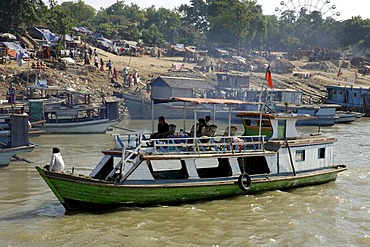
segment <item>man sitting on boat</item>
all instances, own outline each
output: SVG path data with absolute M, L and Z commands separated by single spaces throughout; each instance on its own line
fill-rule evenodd
M 205 126 L 206 128 L 206 122 L 204 118 L 200 118 L 199 120 L 198 118 L 198 122 L 196 134 L 199 138 L 200 135 L 201 137 L 204 131 Z
M 166 122 L 164 117 L 162 116 L 161 115 L 158 119 L 158 124 L 157 133 L 153 133 L 150 138 L 153 139 L 163 138 L 169 131 L 169 126 Z
M 55 146 L 52 150 L 52 155 L 50 164 L 49 164 L 43 167 L 46 169 L 46 170 L 58 172 L 63 172 L 65 166 L 64 161 L 60 153 L 60 149 L 56 147 Z

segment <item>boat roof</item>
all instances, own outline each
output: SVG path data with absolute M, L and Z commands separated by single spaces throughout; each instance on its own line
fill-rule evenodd
M 297 114 L 277 113 L 262 113 L 262 114 L 259 112 L 244 112 L 240 113 L 237 113 L 236 115 L 237 117 L 241 117 L 260 118 L 261 114 L 263 119 L 268 119 L 285 120 L 290 119 L 299 120 L 306 119 L 304 120 L 311 119 L 315 119 L 316 117 L 311 116 L 307 114 Z
M 176 97 L 175 96 L 174 101 L 187 102 L 197 104 L 238 104 L 258 104 L 258 102 L 250 102 L 238 100 L 228 99 L 222 99 L 204 98 L 194 98 L 180 97 Z
M 347 89 L 353 89 L 362 90 L 366 90 L 370 89 L 370 87 L 366 86 L 357 86 L 351 85 L 345 84 L 347 85 L 330 85 L 326 86 L 327 90 L 328 88 Z
M 342 106 L 338 104 L 288 104 L 288 108 L 291 109 L 312 109 L 329 108 L 339 108 Z M 282 103 L 278 103 L 275 105 L 280 106 L 286 105 Z
M 49 86 L 45 87 L 39 86 L 28 86 L 27 89 L 40 90 L 57 92 L 61 94 L 66 93 L 66 94 L 88 95 L 92 95 L 93 93 L 93 92 L 85 90 L 79 90 L 77 91 L 73 89 L 69 88 L 62 88 L 58 86 Z

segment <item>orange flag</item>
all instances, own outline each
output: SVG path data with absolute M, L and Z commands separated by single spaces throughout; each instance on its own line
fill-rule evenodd
M 271 88 L 273 88 L 272 75 L 271 77 L 270 65 L 269 65 L 266 70 L 265 78 L 268 84 L 269 88 L 273 89 Z

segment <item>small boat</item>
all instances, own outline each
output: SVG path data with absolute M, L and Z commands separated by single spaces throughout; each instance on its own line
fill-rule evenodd
M 9 125 L 7 129 L 8 130 L 0 131 L 0 167 L 8 166 L 13 158 L 21 159 L 17 155 L 27 152 L 31 152 L 36 146 L 36 145 L 29 142 L 29 133 L 28 116 L 23 115 L 19 114 L 14 114 L 9 116 L 10 120 L 8 123 Z
M 363 87 L 351 85 L 342 85 L 344 86 L 336 85 L 326 86 L 326 95 L 323 101 L 330 104 L 338 104 L 341 106 L 341 110 L 346 111 L 350 110 L 351 111 L 355 111 L 359 112 L 364 113 L 364 116 L 370 116 L 370 104 L 369 106 L 370 98 L 370 91 L 368 87 Z
M 335 115 L 336 109 L 341 106 L 334 104 L 290 104 L 286 106 L 282 104 L 277 104 L 275 110 L 279 112 L 289 111 L 295 114 L 301 115 L 305 114 L 315 118 L 302 119 L 297 121 L 297 125 L 304 126 L 333 126 L 335 123 Z
M 344 111 L 336 111 L 335 118 L 335 123 L 350 123 L 355 121 L 358 115 L 358 114 L 354 112 Z
M 91 133 L 104 133 L 111 126 L 120 122 L 119 105 L 119 99 L 115 97 L 105 97 L 102 103 L 97 104 L 90 101 L 90 95 L 86 93 L 67 92 L 67 101 L 57 105 L 44 105 L 44 99 L 29 100 L 29 110 L 31 119 L 41 122 L 39 126 L 41 128 L 48 134 L 65 134 L 80 133 L 84 134 Z M 84 102 L 79 104 L 74 103 L 72 95 L 77 96 L 83 95 L 84 99 Z
M 172 205 L 207 200 L 211 200 L 272 190 L 285 190 L 298 187 L 316 185 L 336 180 L 338 174 L 346 170 L 346 166 L 334 164 L 334 143 L 336 139 L 318 134 L 300 135 L 296 128 L 296 121 L 308 117 L 278 113 L 246 112 L 237 114 L 244 126 L 244 134 L 238 135 L 232 130 L 231 117 L 230 110 L 229 125 L 222 136 L 184 136 L 175 133 L 160 139 L 147 139 L 142 132 L 128 135 L 114 135 L 116 149 L 104 150 L 102 159 L 91 172 L 89 176 L 76 174 L 72 172 L 54 172 L 35 167 L 41 176 L 67 211 L 106 210 L 121 207 Z M 194 103 L 194 123 L 196 123 L 197 105 L 206 104 L 223 104 L 227 105 L 242 104 L 242 101 L 222 99 L 176 98 L 177 101 Z

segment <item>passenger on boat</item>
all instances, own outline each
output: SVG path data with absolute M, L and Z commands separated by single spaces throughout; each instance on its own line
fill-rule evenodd
M 44 169 L 51 171 L 59 172 L 63 172 L 65 166 L 64 161 L 60 153 L 60 149 L 56 147 L 55 146 L 52 150 L 52 155 L 50 164 L 49 164 L 45 166 L 44 165 Z
M 198 124 L 197 128 L 198 126 L 196 133 L 197 136 L 201 136 L 203 132 L 205 127 L 206 127 L 206 122 L 204 118 L 200 118 L 199 120 L 198 118 Z
M 205 117 L 205 120 L 206 126 L 210 126 L 211 117 L 208 115 Z
M 150 138 L 153 139 L 162 138 L 166 135 L 165 134 L 169 132 L 169 125 L 165 122 L 165 118 L 162 116 L 161 115 L 158 119 L 158 127 L 157 132 L 152 134 Z

